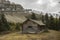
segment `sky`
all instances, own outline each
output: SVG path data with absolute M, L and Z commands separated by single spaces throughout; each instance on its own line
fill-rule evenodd
M 47 12 L 59 12 L 60 10 L 60 2 L 59 4 L 60 0 L 9 0 L 12 2 L 16 2 L 14 3 L 20 4 L 26 9 L 31 9 L 40 11 Z

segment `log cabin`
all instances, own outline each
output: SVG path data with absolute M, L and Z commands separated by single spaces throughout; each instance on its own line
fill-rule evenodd
M 39 33 L 45 31 L 46 28 L 44 23 L 41 21 L 34 20 L 30 19 L 28 19 L 24 21 L 22 25 L 22 33 Z

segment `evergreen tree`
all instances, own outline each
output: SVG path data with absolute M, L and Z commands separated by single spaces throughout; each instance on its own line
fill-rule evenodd
M 60 31 L 60 15 L 59 17 L 58 28 Z
M 56 14 L 56 18 L 55 23 L 56 21 L 55 26 L 55 30 L 58 30 L 59 29 L 58 24 L 59 26 L 58 22 L 59 24 L 58 20 L 57 16 L 58 18 L 58 14 Z
M 6 19 L 4 14 L 0 14 L 1 18 L 0 16 L 0 32 L 4 31 L 8 31 L 9 29 L 9 25 Z
M 35 13 L 32 12 L 31 19 L 37 20 L 35 19 L 37 19 Z
M 49 23 L 49 18 L 47 12 L 45 15 L 45 22 L 46 26 L 44 27 L 46 27 L 46 31 L 48 31 Z
M 54 19 L 52 15 L 51 14 L 50 18 L 49 22 L 50 20 L 49 25 L 50 27 L 48 28 L 53 29 L 54 29 Z
M 42 22 L 44 22 L 44 15 L 42 15 L 42 19 L 41 17 Z
M 49 18 L 47 12 L 45 15 L 45 19 L 46 27 L 49 27 Z

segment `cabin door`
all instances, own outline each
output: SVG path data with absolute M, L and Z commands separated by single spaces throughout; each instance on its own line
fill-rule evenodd
M 37 31 L 32 27 L 34 26 L 28 26 L 27 31 L 29 33 L 35 33 Z

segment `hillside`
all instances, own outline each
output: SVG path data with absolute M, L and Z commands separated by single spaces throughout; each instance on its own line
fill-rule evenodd
M 60 40 L 60 32 L 59 31 L 49 30 L 49 32 L 40 34 L 20 34 L 20 32 L 15 32 L 5 35 L 0 35 L 0 40 Z

